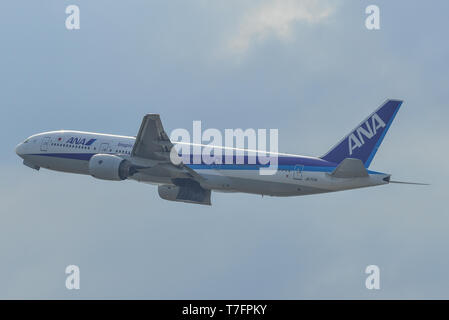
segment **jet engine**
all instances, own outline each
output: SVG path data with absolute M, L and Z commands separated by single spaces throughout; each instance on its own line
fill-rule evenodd
M 118 181 L 124 180 L 136 173 L 138 171 L 132 165 L 130 161 L 127 160 L 115 155 L 105 154 L 97 154 L 92 156 L 89 162 L 89 174 L 98 179 Z
M 158 190 L 159 196 L 163 199 L 171 201 L 183 202 L 200 204 L 211 205 L 210 197 L 211 199 L 211 190 L 202 188 L 199 184 L 193 181 L 191 183 L 190 181 L 182 185 L 159 185 Z

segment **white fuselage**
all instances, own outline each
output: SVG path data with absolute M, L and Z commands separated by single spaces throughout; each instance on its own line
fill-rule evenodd
M 337 191 L 386 184 L 387 174 L 370 171 L 367 177 L 345 179 L 332 177 L 330 173 L 335 169 L 336 165 L 327 163 L 319 158 L 308 157 L 278 153 L 280 159 L 276 173 L 272 175 L 261 175 L 257 166 L 241 164 L 186 164 L 204 178 L 203 187 L 211 190 L 227 192 L 241 192 L 277 196 L 292 196 Z M 135 139 L 134 137 L 74 131 L 53 131 L 33 135 L 17 146 L 16 151 L 18 155 L 24 159 L 24 164 L 37 169 L 41 167 L 52 170 L 89 175 L 89 159 L 96 154 L 109 154 L 116 155 L 125 159 L 140 162 L 144 165 L 152 163 L 143 159 L 136 159 L 131 156 Z M 160 175 L 155 176 L 138 173 L 128 178 L 136 181 L 158 184 L 172 184 L 171 177 Z

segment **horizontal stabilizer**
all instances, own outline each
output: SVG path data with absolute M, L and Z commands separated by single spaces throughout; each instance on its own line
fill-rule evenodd
M 363 163 L 360 159 L 351 158 L 347 158 L 342 161 L 330 175 L 336 178 L 350 178 L 367 177 L 368 173 Z
M 391 183 L 402 184 L 420 185 L 429 185 L 431 184 L 423 183 L 411 182 L 395 181 L 390 181 L 392 180 L 388 181 Z

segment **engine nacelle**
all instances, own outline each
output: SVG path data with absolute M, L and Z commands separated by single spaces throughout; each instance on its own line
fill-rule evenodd
M 162 185 L 158 186 L 158 190 L 159 196 L 163 199 L 171 201 L 183 202 L 210 205 L 211 191 L 208 189 L 204 189 L 198 185 L 192 184 L 194 185 L 186 185 L 182 186 L 172 185 Z
M 92 156 L 89 162 L 89 174 L 96 178 L 100 179 L 118 181 L 127 179 L 130 176 L 135 173 L 135 171 L 130 162 L 118 156 L 107 154 L 97 154 Z
M 161 185 L 159 186 L 158 187 L 158 193 L 161 198 L 167 200 L 173 201 L 177 201 L 177 195 L 179 194 L 180 188 L 181 187 L 169 185 Z

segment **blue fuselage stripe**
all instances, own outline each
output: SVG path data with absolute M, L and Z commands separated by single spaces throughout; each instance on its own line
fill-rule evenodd
M 199 170 L 258 170 L 263 167 L 267 168 L 270 165 L 250 164 L 208 164 L 202 163 L 200 164 L 191 164 L 187 165 L 189 168 Z M 335 170 L 336 166 L 319 166 L 303 165 L 299 163 L 297 164 L 278 164 L 277 167 L 278 170 L 286 170 L 290 171 L 295 170 L 307 171 L 316 172 L 331 172 Z M 89 161 L 92 156 L 97 153 L 38 153 L 36 154 L 29 154 L 35 156 L 43 156 L 86 161 Z M 382 174 L 382 173 L 374 171 L 368 170 L 368 174 Z M 293 157 L 289 157 L 288 162 L 291 162 Z

